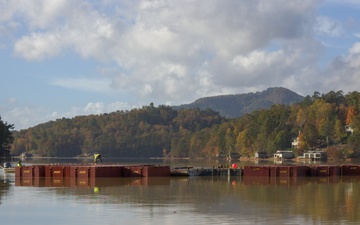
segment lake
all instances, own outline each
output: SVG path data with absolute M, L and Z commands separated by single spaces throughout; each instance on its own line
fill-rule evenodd
M 136 225 L 165 224 L 169 225 L 192 224 L 342 224 L 360 224 L 360 177 L 284 178 L 273 179 L 261 177 L 182 177 L 160 178 L 124 178 L 98 179 L 94 182 L 82 185 L 65 181 L 56 184 L 45 179 L 32 183 L 19 184 L 13 175 L 0 175 L 0 223 L 14 225 L 21 224 L 48 225 L 60 224 L 64 225 L 81 224 L 89 225 L 94 224 L 132 224 Z M 141 164 L 146 163 L 173 165 L 210 165 L 220 162 L 178 160 L 166 161 L 159 159 L 108 159 L 113 163 Z M 79 160 L 84 163 L 83 159 L 49 159 L 29 159 L 23 164 L 50 163 L 79 163 Z

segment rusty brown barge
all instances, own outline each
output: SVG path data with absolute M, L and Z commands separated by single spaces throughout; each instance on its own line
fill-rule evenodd
M 95 165 L 59 164 L 57 165 L 36 165 L 17 167 L 15 169 L 15 177 L 24 177 L 28 178 L 30 177 L 37 178 L 41 177 L 50 178 L 54 177 L 59 178 L 97 178 L 132 177 L 165 177 L 170 176 L 170 166 L 139 165 Z
M 95 187 L 108 178 L 131 178 L 129 179 L 118 179 L 115 181 L 128 182 L 132 185 L 149 185 L 156 180 L 149 178 L 169 178 L 175 174 L 174 169 L 167 166 L 143 165 L 76 165 L 60 164 L 58 165 L 36 165 L 17 167 L 15 169 L 15 184 L 18 186 L 46 186 L 91 187 Z M 318 177 L 318 179 L 328 179 L 332 181 L 340 179 L 351 178 L 355 177 L 356 179 L 360 178 L 360 165 L 251 165 L 238 168 L 227 167 L 215 168 L 193 168 L 199 171 L 198 176 L 228 177 L 229 180 L 231 176 L 241 177 L 243 184 L 269 184 L 282 182 L 287 184 L 300 181 L 302 177 Z M 169 179 L 164 180 L 169 183 Z
M 169 177 L 173 175 L 172 170 L 169 166 L 141 165 L 111 165 L 101 164 L 95 165 L 59 164 L 57 165 L 36 165 L 17 167 L 15 169 L 15 177 L 23 178 L 38 178 L 42 177 L 49 178 L 95 178 L 134 177 Z M 200 172 L 203 171 L 203 173 L 197 173 L 198 176 L 215 176 L 219 175 L 253 177 L 312 177 L 335 176 L 360 176 L 360 165 L 250 165 L 237 168 L 222 168 L 197 168 Z

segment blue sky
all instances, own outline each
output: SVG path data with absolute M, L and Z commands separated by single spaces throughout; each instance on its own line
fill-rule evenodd
M 341 90 L 345 93 L 360 90 L 360 0 L 330 0 L 326 1 L 302 0 L 224 0 L 105 0 L 101 1 L 47 0 L 0 0 L 0 71 L 1 77 L 0 100 L 0 115 L 2 120 L 15 125 L 16 130 L 24 129 L 63 117 L 70 118 L 80 115 L 98 114 L 141 107 L 150 103 L 172 105 L 186 104 L 202 97 L 227 94 L 238 94 L 265 90 L 269 87 L 284 87 L 303 95 L 311 95 L 316 91 L 322 93 Z

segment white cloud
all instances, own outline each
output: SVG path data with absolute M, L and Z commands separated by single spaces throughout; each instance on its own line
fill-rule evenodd
M 358 54 L 360 53 L 360 42 L 356 42 L 358 43 L 354 43 L 352 47 L 350 48 L 349 52 L 351 55 Z
M 50 1 L 42 0 L 12 0 L 5 3 L 1 4 L 0 13 L 0 21 L 7 21 L 13 19 L 13 17 L 24 20 L 28 24 L 31 29 L 41 29 L 48 28 L 55 25 L 59 19 L 63 19 L 66 15 L 69 9 L 73 8 L 72 1 L 64 0 L 54 0 Z
M 242 56 L 242 55 L 237 56 L 233 59 L 232 64 L 237 67 L 241 70 L 245 70 L 249 72 L 254 72 L 254 71 L 259 69 L 264 66 L 265 67 L 272 66 L 270 65 L 276 64 L 280 61 L 284 62 L 285 57 L 284 53 L 280 50 L 281 51 L 271 52 L 269 53 L 265 52 L 255 51 L 250 53 L 246 56 Z
M 87 104 L 84 110 L 86 113 L 87 114 L 99 114 L 103 112 L 104 112 L 104 103 L 100 102 L 91 102 Z
M 107 105 L 106 110 L 107 113 L 112 112 L 114 112 L 118 110 L 129 110 L 140 106 L 130 105 L 129 104 L 129 103 L 122 102 L 116 101 L 118 102 L 113 102 Z
M 94 92 L 105 93 L 110 93 L 112 92 L 111 85 L 111 81 L 107 79 L 103 78 L 102 79 L 88 78 L 58 78 L 51 82 L 52 85 L 58 86 L 70 89 L 84 91 Z
M 18 130 L 30 127 L 50 120 L 53 119 L 47 116 L 44 116 L 46 113 L 44 108 L 33 108 L 26 106 L 28 107 L 17 107 L 12 109 L 3 115 L 2 115 L 4 121 L 8 121 L 9 123 L 14 124 L 15 130 Z
M 332 63 L 324 74 L 326 74 L 326 79 L 323 80 L 324 86 L 328 87 L 328 91 L 333 90 L 341 90 L 345 93 L 359 90 L 360 82 L 360 42 L 352 44 L 354 45 L 349 49 L 349 53 L 347 55 L 339 57 L 335 60 Z
M 84 57 L 116 62 L 119 67 L 119 78 L 113 78 L 112 87 L 128 91 L 140 98 L 157 98 L 161 101 L 188 101 L 201 94 L 221 94 L 232 90 L 226 86 L 230 83 L 238 89 L 247 89 L 251 83 L 238 81 L 245 76 L 248 81 L 249 72 L 238 70 L 236 65 L 230 63 L 237 57 L 254 57 L 255 52 L 261 52 L 265 58 L 252 58 L 253 70 L 264 71 L 256 67 L 265 68 L 262 64 L 270 64 L 274 67 L 281 67 L 282 61 L 262 62 L 262 60 L 270 60 L 276 55 L 259 50 L 269 45 L 275 40 L 285 47 L 287 41 L 305 38 L 311 30 L 311 20 L 315 18 L 313 14 L 317 3 L 309 0 L 304 1 L 300 0 L 294 1 L 278 0 L 270 2 L 265 0 L 249 1 L 232 0 L 225 3 L 217 0 L 203 1 L 149 1 L 145 0 L 126 3 L 117 7 L 116 3 L 103 8 L 85 2 L 59 1 L 51 6 L 45 1 L 39 1 L 39 5 L 21 9 L 31 32 L 15 42 L 15 51 L 18 55 L 30 60 L 40 60 L 56 56 L 70 49 Z M 89 80 L 83 84 L 72 84 L 71 80 L 54 82 L 58 85 L 81 89 L 90 89 Z M 93 90 L 109 87 L 105 84 Z M 105 8 L 115 8 L 104 12 Z M 298 50 L 302 46 L 296 46 Z M 261 75 L 257 74 L 253 79 Z
M 46 34 L 35 33 L 30 36 L 26 36 L 20 39 L 15 45 L 14 49 L 16 54 L 20 55 L 26 59 L 31 60 L 40 60 L 48 57 L 52 57 L 59 54 L 61 51 L 62 44 L 61 43 L 61 37 L 54 33 Z
M 319 34 L 337 37 L 343 35 L 344 35 L 344 30 L 341 23 L 340 22 L 328 17 L 321 16 L 319 17 L 318 17 L 314 28 L 316 32 L 320 33 Z
M 73 116 L 75 116 L 79 114 L 83 115 L 98 114 L 114 112 L 120 110 L 129 110 L 140 106 L 129 105 L 128 103 L 116 101 L 108 104 L 106 104 L 103 102 L 91 102 L 87 103 L 85 107 L 82 109 L 78 108 L 72 112 L 73 114 Z

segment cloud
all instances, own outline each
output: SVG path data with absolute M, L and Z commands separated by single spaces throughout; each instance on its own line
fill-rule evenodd
M 75 90 L 86 91 L 90 92 L 107 93 L 111 93 L 111 81 L 107 79 L 103 78 L 104 79 L 88 78 L 57 78 L 51 82 L 51 84 L 57 86 Z
M 104 103 L 100 102 L 91 102 L 87 104 L 84 110 L 87 114 L 99 114 L 103 112 L 104 112 Z
M 54 25 L 60 20 L 67 16 L 67 12 L 73 5 L 67 0 L 51 0 L 53 1 L 36 0 L 28 1 L 24 0 L 20 0 L 20 1 L 12 3 L 17 5 L 18 10 L 22 12 L 22 16 L 28 20 L 30 28 L 37 29 L 37 28 L 44 29 L 49 28 Z
M 329 67 L 324 74 L 328 76 L 323 80 L 324 84 L 328 87 L 328 90 L 341 90 L 345 93 L 350 92 L 357 90 L 360 85 L 360 42 L 355 42 L 349 50 L 348 54 L 344 56 L 340 56 L 335 59 Z
M 321 16 L 319 17 L 318 17 L 314 28 L 317 33 L 324 35 L 336 37 L 346 34 L 345 33 L 341 23 L 340 22 L 328 17 Z
M 296 48 L 285 53 L 296 53 L 302 46 L 291 47 L 288 43 L 304 44 L 300 40 L 307 38 L 312 41 L 310 36 L 316 3 L 309 0 L 304 1 L 298 0 L 294 1 L 278 0 L 270 2 L 265 0 L 247 1 L 234 0 L 222 2 L 216 0 L 202 1 L 145 1 L 135 1 L 124 3 L 116 3 L 108 2 L 103 5 L 87 2 L 59 1 L 54 5 L 40 0 L 38 6 L 21 7 L 24 19 L 23 24 L 29 31 L 16 41 L 14 50 L 17 55 L 29 60 L 45 60 L 71 50 L 83 57 L 116 63 L 119 77 L 113 78 L 111 86 L 130 92 L 139 98 L 157 99 L 161 101 L 174 102 L 193 100 L 194 96 L 214 94 L 222 94 L 247 89 L 266 68 L 260 60 L 273 60 L 270 66 L 279 68 L 275 75 L 278 79 L 273 81 L 280 83 L 287 74 L 278 74 L 287 71 L 280 68 L 282 61 L 273 57 L 285 49 L 280 49 L 278 53 L 261 50 L 277 42 L 281 48 Z M 246 70 L 239 70 L 239 65 L 231 62 L 242 57 L 253 57 L 257 54 L 263 54 L 264 58 L 252 58 L 254 65 L 261 67 L 253 69 L 260 74 L 251 74 Z M 72 87 L 67 81 L 57 81 L 58 85 Z M 263 83 L 257 87 L 267 85 Z M 297 57 L 291 55 L 287 58 Z M 79 86 L 74 88 L 86 88 Z
M 2 115 L 4 121 L 8 121 L 9 123 L 14 124 L 15 130 L 18 130 L 26 128 L 45 122 L 50 121 L 48 120 L 52 119 L 47 116 L 45 118 L 44 114 L 46 114 L 45 109 L 41 107 L 37 108 L 34 108 L 26 106 L 27 107 L 18 107 L 14 108 Z
M 135 108 L 135 106 L 131 106 L 127 103 L 116 101 L 118 102 L 113 102 L 109 104 L 106 105 L 105 103 L 101 102 L 89 102 L 82 111 L 84 112 L 82 114 L 90 115 L 88 114 L 97 114 L 114 112 L 120 110 L 129 110 L 133 108 Z
M 344 4 L 348 5 L 352 7 L 360 7 L 360 2 L 356 0 L 328 0 L 328 3 L 332 3 L 339 4 L 343 5 Z
M 57 55 L 61 52 L 61 37 L 55 33 L 45 34 L 38 33 L 34 33 L 30 36 L 26 36 L 20 39 L 15 45 L 14 49 L 16 54 L 20 55 L 26 59 L 31 60 L 40 60 L 51 57 Z
M 16 104 L 17 103 L 17 99 L 15 98 L 9 98 L 8 101 L 8 103 L 12 104 Z
M 352 47 L 351 47 L 349 51 L 350 55 L 356 55 L 360 53 L 360 42 L 355 42 L 357 43 L 354 43 Z

